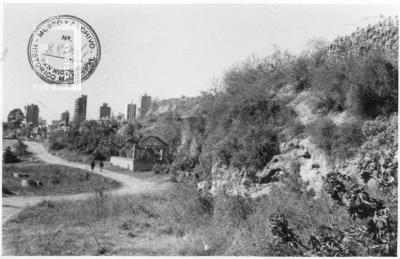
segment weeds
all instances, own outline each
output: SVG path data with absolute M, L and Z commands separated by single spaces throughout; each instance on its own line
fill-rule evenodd
M 16 165 L 3 165 L 3 186 L 4 186 L 11 191 L 23 195 L 57 195 L 89 192 L 93 188 L 101 185 L 105 189 L 119 188 L 120 184 L 114 181 L 96 174 L 89 174 L 84 170 L 58 165 L 54 165 L 38 163 L 28 164 L 24 162 Z M 21 186 L 21 179 L 13 177 L 13 173 L 28 174 L 30 179 L 38 180 L 43 183 L 43 188 L 35 188 L 31 187 L 25 188 Z

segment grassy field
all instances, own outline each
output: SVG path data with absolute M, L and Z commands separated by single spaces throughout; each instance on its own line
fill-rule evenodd
M 56 150 L 58 151 L 50 150 L 49 151 L 50 153 L 54 155 L 62 158 L 65 160 L 73 162 L 77 162 L 86 164 L 90 164 L 91 160 L 90 156 L 86 155 L 77 154 L 77 153 L 64 149 L 60 150 Z
M 20 162 L 22 163 L 10 164 L 3 164 L 3 187 L 19 195 L 58 195 L 91 192 L 96 188 L 101 187 L 105 189 L 119 188 L 120 184 L 112 180 L 84 170 L 57 165 L 53 165 L 42 163 L 38 163 Z M 38 188 L 30 187 L 22 187 L 21 184 L 22 178 L 13 178 L 13 173 L 18 173 L 29 174 L 29 178 L 43 182 L 43 186 Z
M 324 205 L 298 196 L 298 194 L 276 190 L 275 195 L 255 200 L 221 195 L 212 201 L 200 197 L 192 188 L 181 185 L 176 186 L 163 193 L 122 197 L 112 197 L 96 194 L 89 200 L 76 202 L 44 202 L 37 206 L 28 208 L 3 227 L 3 244 L 10 248 L 7 252 L 14 255 L 182 255 L 255 255 L 262 256 L 289 255 L 290 251 L 275 248 L 268 222 L 269 216 L 278 210 L 289 215 L 289 220 L 296 233 L 308 233 L 321 223 L 326 221 L 329 213 Z M 341 221 L 342 211 L 336 210 L 332 216 Z

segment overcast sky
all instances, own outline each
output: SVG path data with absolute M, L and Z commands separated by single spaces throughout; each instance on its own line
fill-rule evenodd
M 119 112 L 126 114 L 126 104 L 132 101 L 139 104 L 139 96 L 145 93 L 160 99 L 184 96 L 194 96 L 211 87 L 211 80 L 221 78 L 225 71 L 252 55 L 263 57 L 271 53 L 274 45 L 294 53 L 298 53 L 305 48 L 309 38 L 323 38 L 329 41 L 340 35 L 351 33 L 357 26 L 376 21 L 379 15 L 392 16 L 397 15 L 398 7 L 391 5 L 193 5 L 97 5 L 7 4 L 4 7 L 4 46 L 7 50 L 3 65 L 4 69 L 3 94 L 3 121 L 12 108 L 22 108 L 30 102 L 39 104 L 41 117 L 49 121 L 60 118 L 61 112 L 68 110 L 73 113 L 74 99 L 83 94 L 88 94 L 87 118 L 96 120 L 99 116 L 99 107 L 104 102 L 109 103 L 115 115 Z M 67 14 L 79 17 L 91 25 L 98 35 L 102 49 L 102 55 L 100 63 L 94 74 L 83 84 L 83 90 L 79 92 L 39 91 L 34 89 L 33 84 L 39 80 L 30 67 L 27 57 L 26 51 L 29 38 L 34 28 L 45 19 L 61 14 Z

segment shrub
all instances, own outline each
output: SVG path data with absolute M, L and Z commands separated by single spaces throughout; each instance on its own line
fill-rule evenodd
M 316 120 L 308 125 L 307 126 L 306 130 L 308 134 L 312 137 L 313 142 L 320 148 L 328 152 L 329 153 L 332 149 L 335 139 L 337 128 L 335 124 L 331 119 L 323 117 L 323 118 L 316 119 Z
M 250 200 L 241 196 L 230 196 L 224 193 L 219 193 L 215 199 L 214 212 L 214 217 L 216 221 L 225 224 L 230 225 L 233 227 L 237 227 L 246 221 L 247 217 L 252 213 L 252 206 Z
M 387 256 L 396 256 L 397 248 L 397 244 L 395 240 L 397 239 L 397 212 L 393 218 L 383 199 L 373 197 L 367 190 L 366 186 L 356 184 L 348 177 L 339 173 L 329 173 L 324 185 L 324 189 L 338 205 L 345 207 L 349 217 L 359 224 L 353 224 L 351 228 L 342 228 L 343 236 L 349 236 L 354 246 L 368 247 L 368 255 Z M 343 246 L 344 241 L 340 238 L 339 243 L 333 242 Z M 393 186 L 393 188 L 398 188 Z
M 324 65 L 314 71 L 312 85 L 320 97 L 320 101 L 316 108 L 325 110 L 327 112 L 333 111 L 340 112 L 346 109 L 355 115 L 374 118 L 380 115 L 388 115 L 397 111 L 398 81 L 398 69 L 383 52 L 377 51 L 371 51 L 363 56 L 354 55 L 342 56 L 332 56 L 326 61 Z
M 156 174 L 168 174 L 169 172 L 169 166 L 166 164 L 158 164 L 158 163 L 153 166 L 152 171 Z
M 3 163 L 15 163 L 20 162 L 20 158 L 19 160 L 17 156 L 14 152 L 12 152 L 10 147 L 7 147 L 5 151 L 3 153 Z
M 364 143 L 365 139 L 362 133 L 361 122 L 356 121 L 354 122 L 348 122 L 338 126 L 334 136 L 333 149 L 332 155 L 341 159 L 349 158 L 353 156 L 357 153 L 358 148 Z
M 20 157 L 20 156 L 24 156 L 28 154 L 29 152 L 27 150 L 27 145 L 23 143 L 24 142 L 20 139 L 18 139 L 18 141 L 15 147 L 15 151 L 16 155 Z
M 317 146 L 325 151 L 334 158 L 344 159 L 347 158 L 352 157 L 363 143 L 365 139 L 362 133 L 361 123 L 357 121 L 353 122 L 348 122 L 338 126 L 329 118 L 319 118 L 313 122 L 308 125 L 306 130 L 311 137 L 313 141 Z

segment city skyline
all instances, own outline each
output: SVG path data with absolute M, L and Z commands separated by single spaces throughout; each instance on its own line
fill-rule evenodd
M 29 5 L 5 4 L 4 34 L 14 35 L 4 39 L 5 56 L 3 62 L 4 71 L 3 90 L 3 122 L 13 108 L 22 108 L 29 103 L 34 103 L 39 106 L 42 118 L 50 121 L 59 118 L 59 114 L 65 110 L 74 111 L 74 100 L 83 94 L 90 96 L 87 106 L 87 119 L 98 119 L 98 106 L 105 102 L 111 106 L 115 114 L 126 113 L 126 105 L 132 100 L 139 104 L 141 94 L 146 93 L 156 99 L 177 98 L 181 96 L 196 96 L 212 87 L 212 81 L 221 79 L 226 71 L 254 55 L 261 58 L 273 53 L 275 45 L 294 54 L 306 50 L 309 39 L 320 38 L 331 41 L 338 36 L 351 33 L 358 26 L 374 22 L 381 15 L 386 17 L 395 15 L 397 11 L 394 5 L 346 5 L 345 9 L 337 5 L 251 5 L 229 6 L 205 5 L 198 7 L 179 5 L 174 6 L 92 5 L 81 4 L 77 5 Z M 82 84 L 82 91 L 47 91 L 34 89 L 34 83 L 42 83 L 32 70 L 26 56 L 26 49 L 29 37 L 36 26 L 45 19 L 61 13 L 78 16 L 91 25 L 98 35 L 104 54 L 93 76 Z M 112 24 L 105 17 L 114 17 Z M 292 24 L 286 18 L 298 21 Z M 136 37 L 118 37 L 131 34 Z M 114 26 L 114 24 L 124 24 L 124 26 Z

